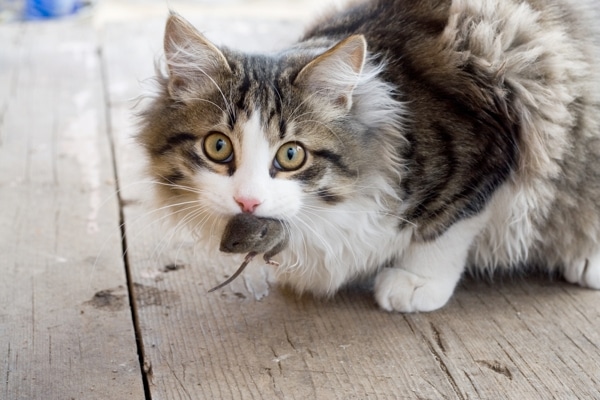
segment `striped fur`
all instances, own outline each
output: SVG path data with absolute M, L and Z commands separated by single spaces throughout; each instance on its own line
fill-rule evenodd
M 159 75 L 160 90 L 145 113 L 139 139 L 147 152 L 160 203 L 207 241 L 218 235 L 228 217 L 240 212 L 239 198 L 257 200 L 256 215 L 284 219 L 290 232 L 290 247 L 281 254 L 280 280 L 299 290 L 329 295 L 348 282 L 375 274 L 375 298 L 384 309 L 400 311 L 430 311 L 446 304 L 466 266 L 475 271 L 528 266 L 561 271 L 569 281 L 600 289 L 600 67 L 594 1 L 542 0 L 426 0 L 358 1 L 321 19 L 295 44 L 276 54 L 249 55 L 227 48 L 217 48 L 178 15 L 170 16 L 165 35 L 167 75 Z M 235 154 L 227 163 L 213 163 L 203 152 L 204 139 L 213 132 L 221 132 L 230 139 Z M 307 158 L 297 170 L 284 170 L 274 160 L 280 146 L 289 143 L 302 146 Z

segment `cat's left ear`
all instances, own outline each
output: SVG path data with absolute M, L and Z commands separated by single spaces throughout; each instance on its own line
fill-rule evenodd
M 361 35 L 354 35 L 347 38 L 313 60 L 302 69 L 295 80 L 295 84 L 305 88 L 316 96 L 323 98 L 336 107 L 349 111 L 352 105 L 352 94 L 357 84 L 365 63 L 367 48 L 366 39 Z
M 220 76 L 231 74 L 231 69 L 227 60 L 223 53 L 188 22 L 175 13 L 171 12 L 166 25 L 164 39 L 164 48 L 169 75 L 168 90 L 171 97 L 179 99 L 185 99 L 187 94 L 195 97 L 200 93 L 211 90 L 218 90 L 217 81 Z

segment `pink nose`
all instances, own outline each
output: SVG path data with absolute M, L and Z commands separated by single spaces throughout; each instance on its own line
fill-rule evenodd
M 244 213 L 253 213 L 256 209 L 261 203 L 262 202 L 254 198 L 236 197 L 234 199 Z

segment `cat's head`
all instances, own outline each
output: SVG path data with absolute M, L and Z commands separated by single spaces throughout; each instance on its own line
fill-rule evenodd
M 352 36 L 340 41 L 316 41 L 304 43 L 274 55 L 251 55 L 217 47 L 179 16 L 171 15 L 167 23 L 164 41 L 167 73 L 158 77 L 161 89 L 143 115 L 143 127 L 139 137 L 150 158 L 150 170 L 161 204 L 196 230 L 210 230 L 233 215 L 243 212 L 291 221 L 302 218 L 303 213 L 315 214 L 322 210 L 358 201 L 363 197 L 383 197 L 383 191 L 392 196 L 393 181 L 398 179 L 394 146 L 402 139 L 398 137 L 398 106 L 391 94 L 391 88 L 377 78 L 379 67 L 368 62 L 366 43 L 362 36 Z

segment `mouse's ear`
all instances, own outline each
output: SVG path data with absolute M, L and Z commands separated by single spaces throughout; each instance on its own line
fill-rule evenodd
M 188 95 L 198 96 L 198 94 L 209 90 L 218 90 L 217 82 L 220 77 L 231 74 L 231 69 L 227 60 L 223 53 L 188 22 L 176 13 L 171 12 L 166 24 L 164 39 L 164 49 L 169 76 L 168 91 L 172 97 L 183 100 Z
M 363 35 L 354 35 L 347 38 L 314 59 L 302 69 L 295 80 L 295 84 L 299 85 L 315 96 L 324 100 L 329 104 L 347 111 L 352 107 L 352 94 L 357 84 L 365 63 L 367 52 L 367 44 Z

